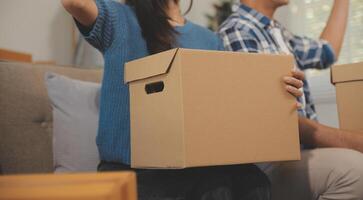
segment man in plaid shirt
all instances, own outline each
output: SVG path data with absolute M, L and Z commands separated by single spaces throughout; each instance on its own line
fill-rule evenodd
M 335 61 L 339 54 L 343 41 L 349 7 L 349 0 L 335 0 L 331 15 L 321 37 L 317 40 L 294 35 L 273 19 L 274 12 L 281 6 L 288 4 L 288 0 L 240 0 L 241 3 L 238 8 L 220 27 L 219 34 L 224 43 L 226 50 L 255 53 L 290 54 L 294 56 L 296 61 L 296 67 L 301 70 L 312 69 L 324 69 L 330 67 Z M 363 154 L 352 150 L 331 148 L 324 149 L 302 150 L 302 161 L 290 163 L 278 163 L 267 165 L 260 165 L 269 177 L 272 183 L 272 198 L 277 200 L 292 199 L 296 200 L 317 199 L 321 200 L 330 199 L 363 199 Z M 303 106 L 299 110 L 299 125 L 300 137 L 303 144 L 315 147 L 337 147 L 350 148 L 363 152 L 363 136 L 358 134 L 325 126 L 318 123 L 317 118 L 307 82 L 304 79 L 304 98 L 298 99 Z
M 309 38 L 296 36 L 291 33 L 276 21 L 271 20 L 266 16 L 259 12 L 243 4 L 240 4 L 239 9 L 233 14 L 229 18 L 221 27 L 219 33 L 224 43 L 226 50 L 259 53 L 268 53 L 277 54 L 281 53 L 288 54 L 293 54 L 296 60 L 296 64 L 301 71 L 310 68 L 323 69 L 327 68 L 334 63 L 336 57 L 330 44 L 325 40 L 314 40 Z M 307 82 L 304 79 L 304 90 L 306 105 L 303 105 L 304 109 L 300 113 L 308 118 L 316 120 L 317 118 Z M 275 33 L 280 30 L 283 42 L 284 43 L 279 43 L 280 39 Z

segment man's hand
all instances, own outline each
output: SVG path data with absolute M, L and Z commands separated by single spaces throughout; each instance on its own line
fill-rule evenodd
M 297 98 L 302 96 L 303 95 L 303 91 L 301 89 L 303 86 L 303 81 L 305 77 L 304 73 L 302 71 L 293 69 L 291 72 L 291 76 L 287 76 L 283 77 L 283 79 L 286 85 L 286 90 L 291 94 Z M 299 109 L 302 105 L 301 104 L 297 102 L 297 106 Z
M 363 153 L 363 132 L 359 131 L 344 130 L 330 127 L 324 125 L 312 120 L 299 116 L 299 131 L 301 143 L 305 145 L 316 148 L 346 148 L 356 150 Z

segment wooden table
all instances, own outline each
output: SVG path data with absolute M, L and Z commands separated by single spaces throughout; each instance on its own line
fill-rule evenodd
M 137 200 L 136 183 L 136 175 L 132 172 L 123 172 L 121 173 L 99 173 L 67 174 L 56 175 L 54 174 L 32 175 L 0 176 L 0 200 L 79 200 Z

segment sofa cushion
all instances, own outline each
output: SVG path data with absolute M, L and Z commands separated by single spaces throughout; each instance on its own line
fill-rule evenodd
M 75 68 L 45 65 L 38 65 L 14 63 L 0 62 L 0 144 L 0 164 L 5 174 L 34 173 L 53 172 L 52 142 L 52 113 L 44 82 L 44 73 L 50 71 L 65 75 L 69 77 L 86 81 L 100 82 L 102 75 L 102 70 L 79 69 Z
M 54 164 L 55 172 L 82 172 L 97 171 L 97 166 L 99 162 L 98 150 L 95 142 L 98 126 L 99 104 L 100 85 L 101 84 L 76 80 L 50 72 L 47 72 L 45 77 L 48 93 L 53 109 L 53 146 Z

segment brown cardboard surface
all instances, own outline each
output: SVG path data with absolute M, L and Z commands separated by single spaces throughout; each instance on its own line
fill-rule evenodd
M 337 84 L 335 83 L 354 81 L 363 81 L 363 62 L 359 63 L 348 64 L 340 65 L 333 66 L 331 71 L 332 77 L 332 83 Z
M 64 174 L 21 175 L 11 176 L 0 176 L 0 199 L 27 200 L 27 199 L 38 200 L 57 199 L 62 200 L 81 199 L 104 200 L 108 199 L 121 200 L 137 200 L 136 187 L 136 177 L 134 173 L 130 172 L 123 172 L 121 173 L 102 173 Z
M 205 51 L 199 50 L 179 49 L 158 54 L 126 64 L 125 69 L 125 79 L 130 85 L 131 143 L 131 163 L 134 168 L 180 168 L 204 166 L 292 160 L 299 160 L 300 154 L 298 131 L 298 123 L 294 97 L 286 92 L 282 79 L 283 75 L 289 75 L 294 63 L 292 56 L 282 55 L 252 54 L 229 52 Z M 163 91 L 150 94 L 145 93 L 146 85 L 163 82 Z M 153 77 L 143 71 L 159 71 L 151 68 L 165 68 L 167 60 L 169 64 L 167 73 L 155 73 Z
M 124 77 L 125 83 L 126 83 L 140 79 L 144 79 L 150 77 L 166 73 L 168 70 L 173 61 L 178 49 L 172 49 L 161 54 L 149 56 L 146 58 L 131 62 L 130 61 L 127 65 L 127 70 L 125 70 L 125 79 Z
M 340 65 L 334 66 L 332 69 L 332 82 L 335 83 L 336 88 L 337 102 L 338 111 L 340 128 L 350 130 L 358 130 L 363 131 L 363 62 L 359 63 Z

